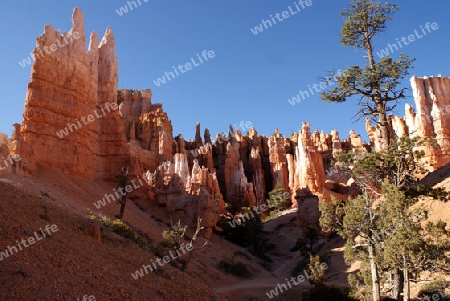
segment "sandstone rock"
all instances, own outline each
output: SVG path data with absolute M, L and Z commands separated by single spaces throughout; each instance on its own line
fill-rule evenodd
M 256 203 L 256 197 L 254 193 L 253 184 L 248 182 L 247 177 L 245 176 L 243 163 L 240 159 L 239 146 L 239 142 L 235 139 L 233 137 L 227 146 L 227 156 L 225 162 L 224 171 L 226 194 L 226 198 L 228 202 L 236 200 L 240 200 L 245 202 L 249 204 L 249 206 L 254 206 Z
M 319 201 L 318 197 L 314 195 L 305 194 L 301 194 L 296 197 L 298 205 L 298 213 L 297 213 L 300 226 L 303 227 L 313 227 L 319 230 L 320 228 L 319 223 L 319 219 L 321 214 L 319 210 Z
M 195 141 L 190 141 L 185 143 L 185 150 L 188 155 L 188 160 L 189 166 L 192 166 L 194 160 L 197 160 L 200 166 L 203 166 L 209 169 L 214 169 L 213 150 L 213 146 L 211 142 L 209 131 L 208 129 L 205 129 L 204 135 L 205 141 L 203 144 L 200 134 L 200 124 L 198 123 L 196 127 L 196 137 L 197 137 Z
M 326 134 L 322 131 L 321 130 L 320 137 L 320 144 L 318 147 L 318 151 L 323 153 L 330 152 L 332 148 L 332 137 L 330 134 Z
M 87 222 L 82 226 L 82 227 L 84 234 L 85 234 L 92 237 L 98 241 L 99 242 L 101 241 L 102 237 L 102 225 L 100 221 L 98 220 L 92 220 Z
M 255 188 L 255 193 L 256 203 L 258 204 L 265 199 L 265 183 L 264 172 L 262 166 L 261 156 L 260 152 L 261 152 L 259 145 L 251 148 L 249 162 L 250 167 L 250 171 L 252 175 L 252 181 L 255 185 L 254 190 Z
M 414 137 L 418 136 L 423 137 L 435 138 L 437 142 L 438 148 L 436 149 L 430 146 L 419 147 L 425 151 L 425 159 L 430 170 L 438 168 L 450 162 L 450 119 L 447 117 L 450 112 L 450 78 L 438 77 L 429 77 L 419 78 L 415 76 L 411 78 L 411 82 L 416 109 L 416 112 L 409 104 L 405 104 L 405 116 L 401 118 L 397 116 L 390 116 L 393 130 L 398 138 L 405 134 Z M 366 128 L 372 143 L 376 150 L 380 150 L 380 132 L 379 127 L 375 128 L 367 124 Z
M 189 222 L 198 217 L 203 217 L 209 231 L 213 227 L 225 200 L 242 199 L 252 206 L 261 203 L 276 185 L 280 184 L 286 192 L 291 191 L 293 204 L 297 204 L 296 196 L 304 190 L 319 194 L 323 192 L 325 181 L 324 165 L 329 165 L 330 160 L 342 152 L 366 147 L 359 135 L 351 130 L 349 139 L 341 141 L 337 130 L 327 134 L 316 130 L 311 134 L 309 123 L 303 123 L 301 131 L 286 138 L 277 131 L 269 137 L 261 136 L 252 128 L 246 136 L 230 126 L 228 137 L 218 134 L 213 142 L 209 130 L 205 129 L 202 140 L 200 123 L 196 125 L 194 141 L 185 141 L 181 134 L 174 138 L 172 125 L 160 103 L 152 103 L 152 90 L 116 90 L 118 79 L 114 37 L 110 27 L 106 31 L 99 45 L 97 33 L 91 33 L 88 52 L 85 48 L 86 38 L 81 10 L 75 9 L 73 15 L 73 25 L 70 32 L 61 34 L 47 24 L 42 36 L 38 38 L 31 78 L 27 94 L 23 123 L 20 128 L 16 126 L 11 149 L 14 154 L 23 154 L 27 160 L 24 168 L 36 169 L 40 163 L 59 169 L 70 175 L 88 179 L 113 177 L 126 165 L 131 175 L 145 175 L 148 185 L 148 198 L 167 208 L 167 214 L 171 216 L 184 215 Z M 65 46 L 50 54 L 41 55 L 42 48 L 69 40 Z M 406 131 L 412 120 L 405 118 L 405 124 L 393 117 L 393 125 L 399 131 Z M 96 113 L 102 113 L 101 118 L 95 115 L 94 120 L 84 125 L 82 118 Z M 75 33 L 79 33 L 79 39 L 70 39 Z M 372 136 L 376 142 L 376 128 Z M 67 136 L 59 131 L 65 128 Z
M 231 139 L 231 141 L 227 144 L 227 148 L 226 157 L 224 168 L 225 185 L 226 197 L 227 200 L 231 200 L 231 196 L 233 192 L 235 182 L 233 182 L 234 174 L 238 171 L 240 159 L 239 161 L 239 143 L 235 139 Z
M 269 147 L 269 159 L 271 167 L 271 171 L 273 182 L 272 187 L 276 187 L 277 185 L 281 185 L 285 191 L 289 191 L 289 185 L 287 165 L 286 157 L 285 142 L 284 137 L 278 132 L 277 128 L 274 135 L 270 136 L 268 141 Z
M 311 142 L 309 130 L 309 124 L 305 123 L 304 122 L 296 151 L 296 156 L 297 160 L 295 169 L 297 180 L 296 184 L 299 185 L 293 190 L 307 188 L 314 193 L 322 193 L 325 181 L 325 175 L 323 163 L 320 153 L 316 152 L 314 147 Z
M 381 137 L 382 137 L 379 125 L 377 123 L 376 127 L 372 126 L 368 118 L 366 118 L 366 130 L 368 134 L 372 146 L 374 147 L 375 151 L 381 151 L 382 147 L 382 141 Z
M 131 166 L 130 154 L 127 148 L 127 141 L 125 134 L 121 117 L 117 109 L 109 113 L 105 114 L 99 119 L 98 128 L 98 134 L 99 152 L 101 159 L 99 166 L 99 173 L 96 175 L 104 178 L 108 178 L 117 174 L 121 171 L 124 166 Z M 104 108 L 118 108 L 117 103 L 118 64 L 117 58 L 115 55 L 115 42 L 112 30 L 108 27 L 98 48 L 98 100 L 96 108 L 98 112 Z M 129 172 L 132 174 L 141 174 L 143 170 L 135 168 Z M 95 39 L 91 38 L 91 42 L 93 42 L 92 49 L 95 49 Z M 84 50 L 84 47 L 80 49 Z
M 13 167 L 15 163 L 14 157 L 12 157 L 8 146 L 9 140 L 8 136 L 6 134 L 0 133 L 0 175 L 4 175 L 12 173 Z
M 119 172 L 123 166 L 129 165 L 129 155 L 121 126 L 119 114 L 114 108 L 117 83 L 117 60 L 114 53 L 115 46 L 112 31 L 108 28 L 101 42 L 97 47 L 98 39 L 95 33 L 91 35 L 89 52 L 85 50 L 86 40 L 83 17 L 80 9 L 76 8 L 73 12 L 72 21 L 73 25 L 70 32 L 61 34 L 53 29 L 52 25 L 46 25 L 43 33 L 36 41 L 36 47 L 33 53 L 34 61 L 26 98 L 25 109 L 20 134 L 16 133 L 16 153 L 19 153 L 29 168 L 33 170 L 40 164 L 50 166 L 73 176 L 90 179 L 98 177 L 110 177 Z M 50 53 L 45 53 L 44 48 L 53 45 L 63 45 Z
M 194 146 L 199 147 L 203 144 L 201 137 L 200 130 L 200 123 L 197 123 L 196 127 L 195 140 L 196 145 Z
M 341 154 L 343 150 L 341 141 L 340 140 L 338 131 L 332 129 L 331 134 L 332 147 L 333 157 L 335 157 L 335 158 Z
M 439 149 L 435 151 L 430 149 L 431 161 L 434 168 L 440 167 L 450 162 L 450 119 L 448 115 L 450 112 L 450 78 L 440 77 L 430 77 L 418 78 L 414 76 L 411 81 L 416 108 L 415 124 L 417 128 L 417 135 L 424 137 L 431 137 L 436 138 Z
M 416 115 L 414 109 L 409 105 L 411 104 L 406 103 L 405 106 L 405 116 L 404 118 L 406 126 L 407 126 L 408 134 L 412 135 L 417 132 L 416 121 Z
M 136 169 L 135 174 L 141 173 L 144 169 L 154 171 L 160 163 L 171 159 L 179 146 L 172 137 L 172 126 L 167 115 L 162 108 L 162 104 L 151 104 L 152 93 L 150 89 L 142 90 L 143 91 L 122 89 L 117 92 L 117 98 L 120 105 L 119 109 L 123 120 L 125 130 L 125 134 L 129 143 L 129 148 L 132 156 L 135 160 L 137 165 L 132 169 Z M 179 149 L 178 153 L 184 153 L 184 149 Z
M 349 134 L 350 144 L 351 142 L 352 149 L 363 150 L 365 150 L 364 144 L 359 134 L 356 134 L 354 130 L 351 130 Z
M 210 171 L 206 168 L 199 165 L 197 160 L 194 160 L 191 174 L 189 173 L 186 154 L 175 154 L 173 161 L 166 161 L 159 166 L 154 176 L 154 180 L 148 181 L 152 191 L 151 195 L 154 196 L 156 202 L 161 206 L 167 207 L 167 217 L 174 219 L 181 219 L 188 224 L 200 217 L 204 220 L 202 224 L 205 228 L 206 236 L 210 236 L 213 228 L 219 219 L 219 212 L 223 210 L 224 202 L 214 170 Z
M 365 127 L 366 125 L 366 131 L 370 140 L 370 141 L 372 144 L 375 143 L 375 131 L 376 131 L 375 127 L 373 127 L 369 119 L 370 118 L 365 118 L 366 122 Z
M 408 126 L 407 126 L 404 118 L 400 118 L 399 116 L 394 116 L 392 122 L 393 129 L 397 137 L 399 137 L 399 138 L 409 134 Z

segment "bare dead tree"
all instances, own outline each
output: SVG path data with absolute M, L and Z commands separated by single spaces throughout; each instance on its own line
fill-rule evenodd
M 118 219 L 122 219 L 123 217 L 125 207 L 126 203 L 126 197 L 127 193 L 125 189 L 127 185 L 128 177 L 128 166 L 122 168 L 122 173 L 117 175 L 116 174 L 115 181 L 119 186 L 120 187 L 122 192 L 121 191 L 122 196 L 120 201 L 119 202 L 121 206 L 120 205 L 120 210 L 118 215 L 117 216 Z

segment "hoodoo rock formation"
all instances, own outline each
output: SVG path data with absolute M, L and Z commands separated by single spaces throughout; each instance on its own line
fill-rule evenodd
M 33 52 L 34 60 L 31 73 L 31 80 L 28 86 L 22 124 L 20 130 L 20 137 L 17 141 L 16 152 L 21 154 L 27 165 L 33 170 L 40 164 L 51 166 L 73 176 L 91 179 L 99 177 L 107 177 L 129 164 L 129 154 L 120 116 L 117 107 L 117 84 L 118 80 L 117 59 L 115 55 L 115 43 L 112 31 L 108 28 L 100 44 L 96 33 L 91 33 L 89 51 L 85 51 L 86 39 L 83 16 L 80 9 L 74 9 L 72 19 L 73 26 L 69 33 L 62 34 L 50 25 L 46 25 L 43 34 L 36 40 L 36 47 Z M 49 53 L 44 52 L 53 45 L 64 45 Z
M 295 173 L 296 176 L 294 182 L 295 187 L 294 190 L 307 188 L 314 193 L 322 193 L 325 181 L 325 174 L 322 155 L 318 151 L 315 145 L 310 132 L 310 125 L 307 123 L 303 123 L 302 128 L 298 137 L 297 145 L 295 149 L 296 154 Z
M 160 163 L 172 159 L 174 154 L 173 150 L 172 127 L 166 112 L 165 114 L 160 103 L 154 104 L 151 103 L 152 94 L 150 89 L 141 91 L 135 90 L 127 90 L 123 89 L 118 91 L 118 102 L 120 106 L 120 114 L 123 119 L 126 139 L 129 143 L 129 148 L 131 153 L 133 169 L 137 175 L 145 169 L 154 171 Z
M 8 145 L 8 136 L 2 133 L 0 133 L 0 175 L 4 175 L 12 173 L 13 169 L 14 160 L 12 159 Z
M 279 132 L 276 128 L 274 135 L 270 136 L 268 140 L 269 146 L 269 158 L 271 166 L 271 171 L 273 187 L 280 185 L 287 191 L 289 190 L 288 173 L 288 166 L 286 160 L 286 148 L 285 143 L 287 142 L 283 136 Z
M 11 142 L 0 144 L 0 157 L 17 154 L 22 158 L 20 162 L 0 171 L 0 174 L 12 172 L 32 173 L 42 165 L 54 168 L 74 177 L 86 179 L 113 179 L 125 166 L 133 177 L 145 174 L 148 185 L 143 188 L 149 201 L 167 208 L 167 213 L 172 219 L 181 218 L 190 223 L 201 217 L 209 236 L 226 202 L 239 201 L 250 206 L 258 205 L 265 200 L 272 189 L 278 185 L 291 194 L 292 205 L 306 209 L 319 198 L 309 198 L 310 194 L 325 195 L 335 185 L 346 185 L 349 179 L 329 170 L 333 159 L 343 152 L 354 150 L 365 151 L 372 147 L 380 150 L 380 131 L 367 122 L 366 126 L 371 145 L 364 144 L 360 136 L 351 130 L 348 139 L 341 140 L 336 130 L 328 134 L 317 130 L 311 133 L 310 126 L 306 121 L 299 132 L 285 138 L 278 130 L 268 137 L 259 134 L 252 128 L 246 136 L 230 127 L 228 136 L 219 134 L 213 141 L 207 128 L 202 139 L 200 123 L 195 127 L 195 141 L 185 141 L 182 135 L 174 136 L 171 122 L 161 103 L 152 103 L 152 90 L 117 90 L 118 72 L 114 35 L 109 27 L 99 44 L 96 32 L 90 35 L 89 50 L 85 50 L 86 40 L 83 17 L 80 9 L 74 9 L 72 19 L 72 29 L 67 33 L 60 33 L 47 24 L 43 33 L 37 40 L 30 82 L 28 86 L 22 125 L 16 124 Z M 405 118 L 390 116 L 393 131 L 398 135 L 417 135 L 436 138 L 439 149 L 426 149 L 434 168 L 450 163 L 450 120 L 447 115 L 450 111 L 450 78 L 433 77 L 420 79 L 413 76 L 411 80 L 416 103 L 417 113 L 407 104 Z M 44 55 L 42 51 L 54 44 L 64 46 Z
M 437 149 L 430 146 L 423 147 L 426 154 L 425 159 L 429 164 L 431 169 L 436 169 L 450 162 L 450 120 L 449 116 L 450 110 L 450 78 L 440 77 L 441 76 L 419 78 L 415 76 L 411 78 L 411 83 L 416 109 L 415 111 L 409 104 L 405 104 L 405 116 L 401 118 L 397 116 L 390 116 L 393 134 L 397 137 L 401 137 L 405 135 L 412 137 L 416 136 L 434 138 L 437 143 Z M 367 122 L 366 128 L 371 141 L 375 149 L 380 150 L 381 138 L 379 127 L 373 127 Z
M 411 77 L 411 83 L 416 104 L 415 127 L 409 130 L 409 134 L 435 138 L 439 149 L 433 151 L 429 150 L 432 155 L 432 165 L 436 168 L 440 167 L 450 162 L 450 119 L 448 115 L 450 112 L 450 78 L 434 77 L 427 77 L 423 78 Z

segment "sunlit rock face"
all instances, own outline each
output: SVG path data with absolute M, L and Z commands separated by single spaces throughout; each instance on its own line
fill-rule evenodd
M 416 108 L 415 110 L 408 104 L 405 105 L 405 116 L 401 118 L 397 116 L 390 116 L 393 132 L 399 137 L 406 135 L 413 137 L 427 137 L 436 139 L 437 144 L 437 148 L 429 147 L 421 147 L 425 152 L 425 160 L 430 170 L 438 168 L 450 162 L 450 78 L 444 77 L 429 77 L 419 78 L 415 76 L 411 78 L 411 84 Z M 377 150 L 381 139 L 378 128 L 373 128 L 368 123 L 367 128 L 369 137 Z
M 439 147 L 436 151 L 430 150 L 428 152 L 431 156 L 431 162 L 433 167 L 437 168 L 450 162 L 450 83 L 450 78 L 438 77 L 426 77 L 422 78 L 412 77 L 411 82 L 416 107 L 415 122 L 415 132 L 410 131 L 410 135 L 418 135 L 424 137 L 434 137 Z
M 85 49 L 86 41 L 83 16 L 80 9 L 74 9 L 72 19 L 72 29 L 67 33 L 61 33 L 46 24 L 44 32 L 37 40 L 30 82 L 28 87 L 22 125 L 16 125 L 10 148 L 11 154 L 20 154 L 23 160 L 15 166 L 32 173 L 41 165 L 50 166 L 72 176 L 87 179 L 105 178 L 110 179 L 125 169 L 134 177 L 145 174 L 147 181 L 143 194 L 147 199 L 167 208 L 167 213 L 170 218 L 182 213 L 189 223 L 203 217 L 207 231 L 210 234 L 226 201 L 241 200 L 250 207 L 260 204 L 267 198 L 270 191 L 278 185 L 291 194 L 292 205 L 297 205 L 300 196 L 307 192 L 323 194 L 326 179 L 344 183 L 338 176 L 325 172 L 333 158 L 345 151 L 366 148 L 360 136 L 352 130 L 348 139 L 340 140 L 337 130 L 328 134 L 317 131 L 311 132 L 309 123 L 303 123 L 299 132 L 287 137 L 276 131 L 270 136 L 259 135 L 253 127 L 246 135 L 230 127 L 228 136 L 218 134 L 213 141 L 207 128 L 202 137 L 200 124 L 196 124 L 194 140 L 186 142 L 181 133 L 174 137 L 172 124 L 161 103 L 152 103 L 152 90 L 117 89 L 118 71 L 113 31 L 108 28 L 100 42 L 95 32 L 90 35 L 88 51 Z M 395 127 L 400 131 L 406 131 L 410 123 L 418 123 L 414 118 L 410 120 L 396 120 Z M 3 146 L 0 155 L 9 152 Z
M 56 32 L 51 25 L 46 25 L 43 34 L 37 39 L 30 81 L 27 92 L 22 124 L 16 124 L 11 143 L 0 146 L 0 156 L 19 154 L 22 160 L 0 170 L 0 174 L 13 172 L 33 174 L 41 166 L 49 166 L 75 178 L 90 179 L 102 178 L 109 179 L 126 170 L 134 177 L 145 175 L 147 182 L 138 195 L 167 208 L 167 216 L 174 219 L 179 218 L 190 224 L 198 218 L 202 218 L 206 233 L 210 235 L 224 207 L 224 203 L 239 199 L 251 207 L 262 203 L 275 186 L 279 185 L 292 194 L 292 204 L 296 205 L 296 192 L 305 189 L 315 193 L 322 193 L 325 179 L 323 156 L 328 158 L 345 149 L 335 131 L 333 135 L 316 132 L 311 135 L 309 125 L 304 123 L 300 132 L 289 138 L 282 136 L 277 130 L 269 137 L 258 135 L 255 129 L 250 129 L 246 136 L 230 128 L 229 136 L 219 136 L 213 141 L 207 128 L 202 139 L 200 124 L 196 125 L 194 141 L 185 141 L 181 134 L 174 137 L 172 124 L 161 103 L 152 103 L 152 92 L 148 89 L 142 90 L 118 89 L 118 62 L 115 53 L 115 42 L 112 30 L 108 28 L 100 41 L 95 32 L 90 35 L 88 51 L 85 47 L 87 39 L 84 28 L 84 19 L 80 9 L 74 9 L 71 30 L 67 33 Z M 351 133 L 351 146 L 360 147 L 361 143 L 358 135 Z
M 321 154 L 318 152 L 311 139 L 309 124 L 303 122 L 303 124 L 296 151 L 297 162 L 296 163 L 296 176 L 298 179 L 298 187 L 295 187 L 294 190 L 307 188 L 314 193 L 321 193 L 325 182 L 325 172 Z
M 131 166 L 134 174 L 140 174 L 144 169 L 154 171 L 163 162 L 171 160 L 176 152 L 184 152 L 184 141 L 180 151 L 176 149 L 176 143 L 172 131 L 172 125 L 167 114 L 163 109 L 160 103 L 153 104 L 151 101 L 152 97 L 151 89 L 139 90 L 122 89 L 117 92 L 120 114 L 123 120 L 125 135 L 129 143 L 132 161 Z
M 97 34 L 93 32 L 90 37 L 89 50 L 85 50 L 86 40 L 83 15 L 80 9 L 74 9 L 72 17 L 72 29 L 67 33 L 60 33 L 50 25 L 46 25 L 43 33 L 36 41 L 36 47 L 33 52 L 34 60 L 31 73 L 31 80 L 28 86 L 22 124 L 16 140 L 16 150 L 32 171 L 39 163 L 56 168 L 70 175 L 90 179 L 101 177 L 109 177 L 120 172 L 123 167 L 129 164 L 129 154 L 120 116 L 118 110 L 116 94 L 118 78 L 114 36 L 108 27 L 99 45 Z

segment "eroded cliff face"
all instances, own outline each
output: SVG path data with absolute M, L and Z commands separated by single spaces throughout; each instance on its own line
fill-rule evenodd
M 341 140 L 337 131 L 326 132 L 311 131 L 309 123 L 303 123 L 300 131 L 286 138 L 277 130 L 268 137 L 259 134 L 252 128 L 247 136 L 230 127 L 228 136 L 218 135 L 212 140 L 209 130 L 205 129 L 202 137 L 200 124 L 196 124 L 194 141 L 185 141 L 181 134 L 174 137 L 172 125 L 161 103 L 152 103 L 152 90 L 117 90 L 118 74 L 113 31 L 108 28 L 99 44 L 96 32 L 90 34 L 89 49 L 85 50 L 86 40 L 83 16 L 80 9 L 74 9 L 72 19 L 72 29 L 67 33 L 60 33 L 47 24 L 43 34 L 37 39 L 30 81 L 27 92 L 22 124 L 16 126 L 8 151 L 5 146 L 0 147 L 0 156 L 20 154 L 22 161 L 0 172 L 33 172 L 41 164 L 55 168 L 75 177 L 89 179 L 102 178 L 111 179 L 126 166 L 133 176 L 145 174 L 148 180 L 147 193 L 148 199 L 168 208 L 169 217 L 181 215 L 191 222 L 197 217 L 203 218 L 207 232 L 211 233 L 225 202 L 239 199 L 251 206 L 261 204 L 277 184 L 292 195 L 292 206 L 309 193 L 324 195 L 336 185 L 347 185 L 348 178 L 330 169 L 330 161 L 341 153 L 353 150 L 365 151 L 369 148 L 357 133 L 350 131 L 348 138 Z M 393 133 L 424 136 L 437 138 L 439 150 L 427 149 L 427 155 L 435 168 L 450 162 L 450 120 L 447 115 L 450 111 L 450 79 L 441 77 L 421 78 L 412 77 L 411 81 L 417 108 L 417 113 L 407 104 L 405 117 L 390 116 Z M 367 129 L 373 148 L 380 149 L 380 130 L 367 123 Z
M 210 142 L 203 143 L 200 134 L 200 124 L 197 125 L 196 142 L 186 142 L 181 134 L 174 138 L 172 126 L 167 114 L 160 103 L 152 104 L 152 94 L 149 89 L 140 91 L 123 89 L 116 92 L 125 134 L 130 152 L 131 169 L 134 174 L 144 174 L 147 179 L 149 200 L 167 208 L 168 217 L 174 219 L 180 219 L 185 223 L 189 224 L 198 218 L 202 218 L 202 224 L 205 228 L 206 236 L 210 236 L 213 228 L 218 220 L 220 210 L 224 205 L 212 159 L 212 146 Z M 205 134 L 205 141 L 209 141 L 209 135 L 206 129 Z
M 314 142 L 310 132 L 310 125 L 307 123 L 303 123 L 302 128 L 298 137 L 297 145 L 295 149 L 295 160 L 294 164 L 295 168 L 295 177 L 293 190 L 296 191 L 299 189 L 308 189 L 313 193 L 322 193 L 325 182 L 325 175 L 323 159 Z
M 270 191 L 277 185 L 281 186 L 285 191 L 290 193 L 293 207 L 297 204 L 297 198 L 307 192 L 322 195 L 327 188 L 326 182 L 347 184 L 348 178 L 343 179 L 333 172 L 326 174 L 325 170 L 330 168 L 330 161 L 342 152 L 354 149 L 366 151 L 367 147 L 362 141 L 361 137 L 352 130 L 348 139 L 340 140 L 337 131 L 327 134 L 316 131 L 311 134 L 309 123 L 303 123 L 301 130 L 288 138 L 280 134 L 278 130 L 268 137 L 258 135 L 255 129 L 250 130 L 248 136 L 242 136 L 238 129 L 235 134 L 232 128 L 226 140 L 217 138 L 213 144 L 213 160 L 216 167 L 222 194 L 226 202 L 230 202 L 239 197 L 244 203 L 259 204 L 267 198 Z
M 8 146 L 9 140 L 7 135 L 6 134 L 0 133 L 0 175 L 4 175 L 12 173 L 15 162 L 14 157 L 11 156 L 9 147 Z
M 421 147 L 425 152 L 425 159 L 429 164 L 429 170 L 436 169 L 450 162 L 450 78 L 442 77 L 428 77 L 420 78 L 413 76 L 411 82 L 416 110 L 415 110 L 408 104 L 405 105 L 405 117 L 393 116 L 389 116 L 390 122 L 392 126 L 392 131 L 395 135 L 394 138 L 406 135 L 413 137 L 417 136 L 435 138 L 437 143 L 437 148 L 429 147 Z M 375 147 L 379 151 L 381 137 L 379 128 L 372 127 L 367 121 L 367 130 L 372 143 Z
M 415 124 L 415 133 L 412 131 L 408 132 L 412 135 L 419 135 L 423 137 L 434 137 L 439 147 L 436 151 L 428 150 L 432 157 L 432 165 L 436 168 L 440 167 L 450 162 L 450 120 L 449 116 L 450 110 L 450 78 L 436 77 L 426 77 L 422 78 L 412 77 L 411 82 L 414 97 L 416 105 Z
M 36 41 L 36 47 L 33 52 L 34 60 L 31 73 L 31 80 L 28 86 L 22 124 L 16 142 L 16 152 L 20 153 L 31 170 L 35 170 L 38 163 L 48 165 L 76 177 L 91 179 L 99 177 L 107 177 L 120 172 L 121 168 L 129 164 L 127 144 L 117 106 L 116 95 L 118 77 L 117 62 L 114 51 L 115 43 L 112 31 L 108 27 L 100 44 L 96 33 L 91 33 L 89 50 L 85 51 L 86 39 L 83 16 L 80 9 L 74 9 L 72 17 L 72 29 L 67 33 L 60 33 L 50 25 L 46 25 L 43 33 Z
M 133 178 L 143 174 L 150 175 L 146 189 L 151 200 L 168 207 L 168 216 L 183 209 L 186 222 L 190 224 L 197 217 L 201 218 L 209 236 L 218 219 L 218 211 L 224 205 L 213 165 L 211 146 L 204 146 L 200 163 L 196 158 L 187 159 L 184 140 L 180 137 L 173 139 L 172 126 L 161 104 L 151 104 L 151 90 L 117 90 L 118 76 L 118 63 L 115 54 L 115 44 L 113 32 L 108 28 L 99 44 L 96 32 L 90 35 L 89 50 L 85 51 L 86 39 L 82 12 L 78 8 L 73 11 L 71 32 L 61 34 L 53 29 L 51 25 L 46 25 L 44 32 L 37 40 L 31 77 L 27 93 L 22 125 L 16 127 L 11 145 L 12 153 L 23 155 L 23 163 L 13 165 L 32 174 L 41 165 L 52 167 L 74 177 L 86 179 L 111 179 L 125 168 Z M 1 146 L 0 153 L 6 155 L 7 149 Z M 4 173 L 12 172 L 10 166 Z
M 179 198 L 189 199 L 189 196 L 199 195 L 202 190 L 211 197 L 221 210 L 224 202 L 231 203 L 238 200 L 247 206 L 253 207 L 264 202 L 271 190 L 278 185 L 291 194 L 292 206 L 297 205 L 297 199 L 306 192 L 321 195 L 334 183 L 346 185 L 349 178 L 340 178 L 339 173 L 325 172 L 330 166 L 330 161 L 342 152 L 356 149 L 365 151 L 367 147 L 362 141 L 361 137 L 352 130 L 349 134 L 349 138 L 341 141 L 336 130 L 329 134 L 317 131 L 311 134 L 309 123 L 303 123 L 301 130 L 288 138 L 283 136 L 276 129 L 274 134 L 268 137 L 258 135 L 255 129 L 251 129 L 246 137 L 237 130 L 230 128 L 228 136 L 218 135 L 212 142 L 208 128 L 205 131 L 202 139 L 200 123 L 195 126 L 195 140 L 185 141 L 182 135 L 172 137 L 172 125 L 160 105 L 151 105 L 151 91 L 142 91 L 120 90 L 119 95 L 120 111 L 124 119 L 126 132 L 133 161 L 138 163 L 140 169 L 146 170 L 150 188 L 149 197 L 162 206 L 169 206 Z M 166 148 L 160 145 L 173 145 Z
M 132 168 L 137 175 L 145 170 L 150 170 L 154 171 L 161 163 L 172 159 L 174 154 L 174 141 L 172 131 L 172 126 L 166 113 L 164 112 L 160 103 L 152 104 L 151 100 L 152 96 L 151 90 L 128 90 L 124 89 L 117 92 L 117 97 L 120 108 L 120 112 L 123 122 L 125 131 L 125 135 L 128 141 L 132 159 Z
M 231 127 L 227 137 L 217 135 L 215 140 L 211 141 L 209 132 L 206 128 L 203 140 L 200 134 L 200 124 L 196 126 L 194 141 L 185 141 L 180 134 L 175 140 L 173 149 L 180 158 L 172 160 L 176 166 L 185 166 L 172 171 L 180 176 L 180 184 L 187 195 L 196 195 L 198 190 L 191 187 L 196 174 L 202 174 L 202 178 L 212 177 L 213 185 L 204 183 L 205 191 L 210 196 L 220 195 L 220 201 L 231 202 L 239 198 L 250 206 L 257 205 L 264 201 L 275 186 L 279 185 L 292 195 L 292 206 L 297 205 L 298 200 L 302 200 L 310 193 L 327 197 L 336 185 L 343 185 L 344 189 L 341 193 L 354 190 L 348 175 L 332 169 L 329 163 L 341 153 L 350 151 L 367 152 L 371 147 L 363 142 L 360 135 L 351 130 L 347 139 L 341 139 L 338 132 L 334 130 L 328 134 L 317 131 L 311 132 L 309 123 L 303 123 L 300 131 L 286 138 L 277 131 L 268 137 L 258 135 L 255 129 L 251 129 L 246 137 L 238 130 L 234 131 Z M 448 122 L 442 120 L 450 110 L 447 92 L 442 86 L 449 85 L 444 80 L 419 81 L 412 79 L 418 109 L 417 113 L 407 104 L 405 117 L 390 116 L 390 123 L 395 134 L 400 135 L 419 135 L 436 138 L 440 147 L 437 152 L 428 148 L 427 153 L 436 167 L 448 162 Z M 380 130 L 367 123 L 368 134 L 375 149 L 380 149 Z M 419 110 L 421 115 L 429 111 L 433 117 L 419 118 Z M 177 181 L 172 187 L 177 187 Z

